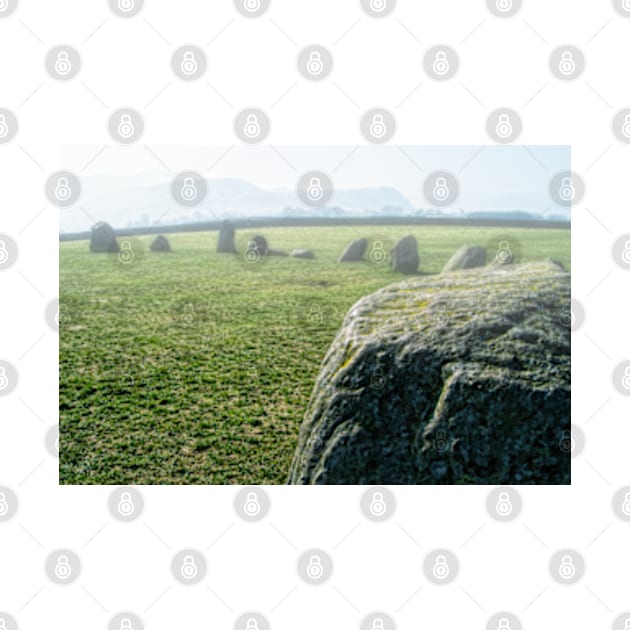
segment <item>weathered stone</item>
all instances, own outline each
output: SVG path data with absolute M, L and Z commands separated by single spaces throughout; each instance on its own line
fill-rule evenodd
M 216 251 L 219 253 L 229 253 L 236 254 L 235 237 L 235 230 L 232 224 L 227 221 L 222 221 L 219 231 Z
M 487 261 L 487 252 L 486 248 L 478 246 L 462 245 L 449 260 L 443 268 L 442 273 L 485 266 Z
M 267 248 L 267 255 L 270 256 L 288 257 L 288 253 L 282 250 L 277 249 L 273 248 Z
M 291 253 L 292 257 L 304 259 L 314 259 L 315 255 L 313 251 L 308 249 L 294 249 Z
M 89 248 L 91 252 L 98 253 L 114 253 L 119 251 L 119 248 L 114 230 L 108 223 L 100 221 L 93 225 L 91 229 L 91 234 Z
M 151 244 L 150 247 L 151 251 L 156 252 L 171 252 L 170 243 L 164 235 L 158 235 Z
M 259 256 L 266 256 L 268 252 L 268 245 L 265 237 L 260 235 L 256 235 L 249 240 L 247 246 L 246 251 L 256 251 Z
M 324 360 L 301 428 L 288 482 L 295 484 L 570 484 L 570 454 L 565 444 L 570 431 L 570 340 L 570 275 L 551 262 L 468 269 L 427 279 L 414 279 L 391 285 L 358 301 L 349 311 Z
M 418 271 L 420 260 L 418 253 L 416 238 L 410 234 L 398 240 L 391 249 L 391 264 L 394 271 L 405 274 L 412 274 Z
M 364 238 L 360 238 L 350 242 L 339 258 L 337 262 L 356 262 L 362 260 L 368 245 L 368 240 Z

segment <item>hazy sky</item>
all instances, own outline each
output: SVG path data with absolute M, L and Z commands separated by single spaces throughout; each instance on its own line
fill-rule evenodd
M 435 170 L 451 171 L 460 182 L 459 205 L 470 211 L 482 206 L 504 209 L 513 208 L 540 211 L 551 208 L 552 213 L 567 214 L 567 210 L 554 207 L 548 192 L 549 182 L 556 173 L 571 168 L 570 146 L 486 146 L 481 150 L 475 146 L 453 146 L 399 147 L 395 146 L 327 147 L 280 147 L 239 145 L 232 147 L 150 147 L 151 152 L 142 146 L 124 147 L 109 147 L 90 162 L 100 147 L 70 147 L 62 150 L 62 167 L 81 173 L 92 195 L 169 182 L 172 176 L 165 166 L 174 173 L 185 170 L 196 170 L 210 179 L 227 177 L 245 179 L 262 188 L 280 188 L 293 189 L 299 177 L 308 170 L 321 170 L 331 175 L 336 189 L 382 186 L 393 186 L 418 207 L 427 206 L 422 194 L 422 183 L 426 175 Z

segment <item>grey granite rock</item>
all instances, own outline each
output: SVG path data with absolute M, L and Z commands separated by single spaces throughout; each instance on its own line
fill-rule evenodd
M 485 267 L 396 283 L 363 298 L 350 309 L 323 362 L 302 425 L 288 481 L 293 484 L 570 484 L 570 453 L 562 446 L 570 429 L 570 275 L 551 262 Z

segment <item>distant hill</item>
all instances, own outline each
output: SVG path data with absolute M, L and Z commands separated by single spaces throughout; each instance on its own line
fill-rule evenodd
M 263 190 L 243 178 L 208 179 L 208 193 L 202 205 L 194 208 L 184 208 L 174 202 L 170 193 L 170 185 L 166 183 L 134 188 L 128 187 L 115 191 L 100 193 L 90 187 L 88 181 L 80 204 L 92 218 L 109 222 L 115 228 L 149 225 L 157 222 L 173 224 L 229 217 L 249 217 L 279 215 L 288 207 L 303 207 L 295 191 L 287 189 Z M 384 186 L 336 190 L 331 204 L 350 213 L 363 212 L 372 213 L 380 211 L 384 207 L 394 207 L 405 213 L 413 211 L 415 206 L 394 187 Z M 89 227 L 89 220 L 80 208 L 70 208 L 61 213 L 61 232 L 79 231 Z M 321 216 L 323 210 L 315 208 L 304 208 L 305 212 L 311 213 L 315 216 Z

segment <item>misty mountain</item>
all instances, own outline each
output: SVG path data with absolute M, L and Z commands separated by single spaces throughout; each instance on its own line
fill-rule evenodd
M 182 207 L 171 198 L 170 183 L 153 184 L 140 187 L 126 187 L 119 190 L 99 192 L 97 185 L 86 183 L 80 205 L 94 220 L 105 220 L 115 228 L 152 224 L 156 222 L 171 224 L 228 217 L 267 216 L 280 215 L 285 207 L 304 207 L 295 191 L 283 188 L 266 190 L 258 187 L 246 180 L 236 178 L 208 179 L 208 193 L 203 203 L 193 208 Z M 399 208 L 404 212 L 411 212 L 415 206 L 395 188 L 386 186 L 336 190 L 330 203 L 349 212 L 375 212 L 386 206 Z M 69 208 L 61 214 L 60 228 L 62 232 L 80 231 L 90 227 L 90 220 L 80 208 Z M 304 212 L 312 212 L 316 217 L 321 210 L 306 207 Z

